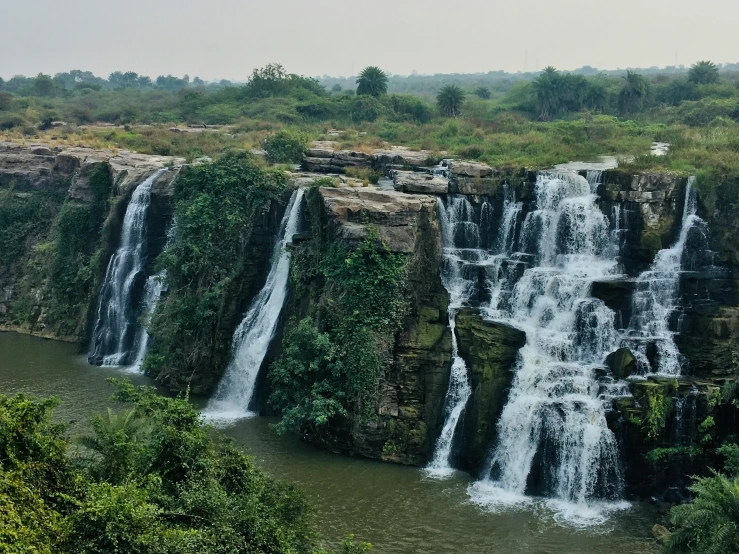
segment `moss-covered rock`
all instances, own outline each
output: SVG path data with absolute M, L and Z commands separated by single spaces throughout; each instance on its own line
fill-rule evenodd
M 519 350 L 526 342 L 525 332 L 502 323 L 484 321 L 474 310 L 464 308 L 456 316 L 456 331 L 460 355 L 465 361 L 469 369 L 472 391 L 463 418 L 463 432 L 459 446 L 459 466 L 474 473 L 480 470 L 495 439 L 498 419 L 507 400 L 509 390 L 515 374 L 514 369 Z
M 637 368 L 637 360 L 633 353 L 627 348 L 620 348 L 606 357 L 606 363 L 615 378 L 622 379 L 628 378 Z

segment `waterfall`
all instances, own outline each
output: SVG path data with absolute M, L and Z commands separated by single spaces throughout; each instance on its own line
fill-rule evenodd
M 91 349 L 88 356 L 89 362 L 109 366 L 119 366 L 128 364 L 137 329 L 135 295 L 146 261 L 145 243 L 146 239 L 146 218 L 151 198 L 151 187 L 155 180 L 167 169 L 163 168 L 158 170 L 136 187 L 125 213 L 119 247 L 109 261 L 99 295 L 97 317 L 92 336 Z
M 502 258 L 498 271 L 488 272 L 489 288 L 498 291 L 483 314 L 524 330 L 528 340 L 520 352 L 513 385 L 497 426 L 498 433 L 481 480 L 470 486 L 468 492 L 473 502 L 491 509 L 530 501 L 527 493 L 550 498 L 549 504 L 560 515 L 571 520 L 590 523 L 616 504 L 603 502 L 620 498 L 622 483 L 616 441 L 606 422 L 606 410 L 595 371 L 602 366 L 605 358 L 618 344 L 613 312 L 599 300 L 589 296 L 592 282 L 617 274 L 618 264 L 612 255 L 614 234 L 608 220 L 598 208 L 596 191 L 601 175 L 591 172 L 587 179 L 570 172 L 549 172 L 538 175 L 535 191 L 536 207 L 524 218 L 518 243 L 506 239 L 492 258 Z M 503 226 L 514 215 L 506 211 L 520 209 L 511 201 L 503 215 Z
M 468 369 L 464 361 L 459 355 L 455 327 L 456 315 L 459 309 L 469 301 L 476 287 L 477 275 L 477 266 L 484 253 L 479 249 L 480 237 L 480 228 L 474 221 L 474 208 L 464 196 L 453 196 L 448 199 L 448 206 L 444 205 L 441 199 L 437 197 L 437 208 L 440 220 L 443 252 L 442 282 L 449 295 L 449 324 L 452 335 L 452 365 L 449 384 L 445 400 L 445 420 L 441 434 L 437 440 L 433 458 L 426 470 L 432 476 L 441 477 L 450 475 L 453 471 L 450 461 L 452 450 L 454 434 L 471 392 Z
M 675 376 L 681 373 L 683 362 L 674 340 L 675 331 L 671 319 L 679 304 L 679 285 L 681 271 L 685 267 L 686 247 L 692 229 L 706 225 L 697 215 L 697 199 L 692 176 L 687 182 L 680 234 L 673 247 L 658 251 L 651 268 L 637 277 L 635 291 L 632 297 L 632 316 L 622 344 L 632 349 L 638 361 L 639 373 L 646 374 L 651 373 L 668 376 Z
M 249 409 L 259 371 L 275 332 L 281 311 L 287 295 L 290 266 L 290 256 L 286 248 L 298 228 L 303 195 L 303 189 L 298 189 L 293 193 L 281 222 L 278 236 L 273 251 L 270 270 L 264 286 L 255 298 L 233 337 L 233 357 L 217 389 L 216 393 L 209 403 L 204 413 L 207 417 L 226 422 L 253 416 Z

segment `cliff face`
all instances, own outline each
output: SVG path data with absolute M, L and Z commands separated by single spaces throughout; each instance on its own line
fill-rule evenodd
M 348 416 L 332 424 L 322 433 L 307 433 L 305 437 L 334 451 L 407 464 L 422 464 L 428 459 L 443 421 L 443 403 L 449 376 L 451 353 L 451 339 L 447 323 L 447 297 L 440 280 L 441 246 L 435 198 L 360 188 L 310 189 L 306 194 L 305 227 L 311 231 L 300 236 L 295 246 L 293 272 L 309 273 L 313 268 L 298 261 L 310 251 L 313 259 L 327 255 L 327 249 L 338 247 L 351 251 L 373 231 L 383 243 L 383 250 L 404 260 L 408 308 L 399 331 L 384 348 L 385 370 L 373 386 L 376 390 L 375 403 L 369 418 L 359 414 L 364 408 L 357 404 L 350 406 Z M 341 299 L 337 296 L 339 283 L 322 274 L 311 277 L 298 294 L 294 287 L 282 317 L 289 327 L 307 316 L 320 325 L 322 310 Z M 260 398 L 269 395 L 264 379 Z M 280 347 L 275 347 L 270 359 L 278 358 Z
M 84 341 L 96 294 L 108 260 L 117 245 L 123 214 L 134 188 L 159 168 L 182 162 L 173 158 L 79 148 L 62 149 L 41 145 L 23 145 L 0 142 L 0 229 L 4 236 L 0 251 L 4 263 L 0 265 L 0 328 L 74 341 Z M 171 210 L 168 198 L 177 169 L 162 173 L 154 188 L 152 202 L 158 207 L 151 214 L 148 222 L 153 250 L 162 243 Z
M 281 340 L 298 321 L 309 318 L 320 327 L 322 315 L 341 299 L 328 274 L 307 271 L 305 252 L 327 255 L 333 247 L 352 251 L 374 232 L 390 254 L 401 256 L 405 264 L 407 310 L 400 325 L 382 348 L 383 372 L 372 385 L 374 402 L 369 418 L 363 405 L 350 405 L 347 417 L 328 426 L 328 433 L 306 433 L 307 438 L 334 451 L 405 464 L 424 465 L 430 458 L 444 421 L 444 401 L 449 381 L 452 349 L 448 318 L 448 295 L 441 282 L 442 252 L 437 199 L 463 194 L 480 220 L 481 246 L 487 248 L 501 240 L 499 226 L 506 202 L 520 202 L 514 234 L 535 206 L 537 173 L 523 169 L 501 171 L 475 162 L 454 162 L 445 168 L 449 175 L 420 170 L 429 163 L 429 153 L 396 149 L 371 153 L 335 151 L 331 144 L 313 146 L 304 165 L 318 171 L 343 171 L 348 167 L 367 167 L 391 176 L 395 190 L 379 190 L 374 187 L 310 188 L 306 193 L 303 232 L 296 237 L 294 271 L 308 275 L 300 289 L 293 287 L 283 313 L 282 322 L 261 372 L 258 395 L 262 412 L 269 412 L 269 365 L 282 355 Z M 122 220 L 134 188 L 160 167 L 182 161 L 169 158 L 75 148 L 0 144 L 0 328 L 84 342 L 107 261 L 118 245 Z M 722 184 L 713 202 L 699 201 L 698 213 L 707 224 L 688 236 L 689 266 L 680 274 L 678 306 L 670 322 L 683 364 L 683 375 L 676 379 L 654 378 L 629 380 L 630 397 L 616 399 L 607 420 L 619 439 L 627 481 L 634 495 L 663 494 L 680 481 L 675 475 L 690 475 L 722 462 L 716 451 L 724 439 L 737 433 L 735 410 L 721 392 L 737 379 L 739 340 L 739 245 L 736 240 L 735 199 Z M 670 174 L 633 175 L 610 169 L 600 177 L 598 205 L 621 244 L 621 276 L 594 283 L 590 293 L 616 312 L 616 328 L 628 330 L 638 275 L 651 266 L 657 252 L 675 243 L 680 232 L 688 179 Z M 458 348 L 470 371 L 472 394 L 462 417 L 454 447 L 457 466 L 476 474 L 495 440 L 497 422 L 511 386 L 517 355 L 526 338 L 520 330 L 483 320 L 476 308 L 490 300 L 482 267 L 477 294 L 457 318 Z M 265 279 L 275 236 L 287 198 L 274 201 L 255 218 L 245 249 L 252 253 L 229 284 L 215 337 L 215 362 L 193 373 L 154 369 L 151 375 L 174 391 L 189 385 L 194 393 L 209 394 L 214 389 L 229 358 L 232 333 Z M 172 168 L 155 181 L 148 216 L 147 251 L 162 251 L 173 208 L 174 180 L 179 170 Z M 610 370 L 626 378 L 633 369 L 631 352 L 621 351 L 609 359 Z M 532 261 L 524 254 L 509 271 L 523 271 Z M 292 185 L 309 186 L 314 175 L 306 174 Z M 482 222 L 483 205 L 489 221 Z

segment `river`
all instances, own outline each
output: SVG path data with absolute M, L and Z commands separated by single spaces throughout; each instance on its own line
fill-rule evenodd
M 462 473 L 447 481 L 430 480 L 418 469 L 334 455 L 321 451 L 290 436 L 280 437 L 271 430 L 269 418 L 252 418 L 229 428 L 226 432 L 269 473 L 278 478 L 297 483 L 315 508 L 317 525 L 328 546 L 333 546 L 348 532 L 374 545 L 372 554 L 458 553 L 462 554 L 505 553 L 550 554 L 637 554 L 658 552 L 649 529 L 658 517 L 651 507 L 639 504 L 613 515 L 607 524 L 580 530 L 561 525 L 543 508 L 501 513 L 488 513 L 469 503 L 466 491 L 471 479 Z M 147 378 L 111 368 L 89 366 L 76 345 L 11 333 L 0 333 L 0 393 L 9 394 L 22 391 L 44 396 L 55 395 L 63 401 L 57 412 L 58 418 L 73 421 L 73 430 L 83 428 L 90 414 L 108 405 L 113 388 L 104 380 L 109 377 L 129 377 L 138 384 L 151 384 Z

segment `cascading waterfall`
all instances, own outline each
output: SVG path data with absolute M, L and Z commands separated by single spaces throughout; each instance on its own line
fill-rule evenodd
M 140 372 L 148 349 L 149 337 L 146 327 L 155 311 L 162 295 L 167 289 L 167 271 L 165 269 L 147 278 L 141 303 L 141 311 L 143 319 L 139 321 L 139 325 L 134 343 L 135 349 L 137 353 L 134 361 L 131 367 L 131 371 Z M 177 226 L 176 217 L 173 221 L 167 234 L 167 240 L 165 248 L 170 246 L 175 240 Z
M 119 366 L 128 364 L 137 329 L 135 297 L 136 287 L 145 265 L 146 218 L 151 198 L 151 188 L 156 179 L 167 169 L 161 168 L 136 187 L 126 211 L 124 218 L 119 248 L 110 259 L 99 295 L 97 318 L 93 331 L 91 349 L 88 358 L 89 362 L 106 366 Z
M 598 396 L 600 387 L 594 371 L 602 366 L 605 356 L 618 345 L 613 312 L 599 300 L 589 296 L 593 281 L 616 275 L 619 263 L 611 256 L 613 235 L 608 220 L 598 208 L 596 194 L 598 175 L 589 175 L 589 180 L 567 171 L 539 174 L 536 186 L 536 209 L 527 214 L 522 226 L 517 248 L 506 240 L 493 258 L 501 258 L 498 271 L 488 272 L 492 304 L 482 313 L 526 331 L 527 343 L 520 351 L 514 382 L 506 405 L 499 420 L 497 441 L 491 452 L 482 480 L 469 487 L 472 502 L 491 508 L 529 501 L 527 493 L 551 498 L 550 504 L 564 517 L 577 521 L 598 519 L 605 508 L 617 506 L 602 501 L 620 499 L 622 483 L 615 436 L 607 426 L 604 403 Z M 511 211 L 521 209 L 510 201 L 503 214 L 503 222 L 515 219 Z
M 290 243 L 298 228 L 303 195 L 303 190 L 299 189 L 293 193 L 281 222 L 278 236 L 273 251 L 270 270 L 264 286 L 255 298 L 234 335 L 233 344 L 233 358 L 214 396 L 210 401 L 204 413 L 207 418 L 227 422 L 253 416 L 249 409 L 260 368 L 265 357 L 276 328 L 287 294 L 290 265 L 290 256 L 285 247 Z
M 450 463 L 454 434 L 471 392 L 468 370 L 465 362 L 459 355 L 455 328 L 456 314 L 463 305 L 468 302 L 475 289 L 477 274 L 476 264 L 480 262 L 484 252 L 479 249 L 480 239 L 480 228 L 474 221 L 474 208 L 464 196 L 454 196 L 449 198 L 447 207 L 441 199 L 437 199 L 437 209 L 440 219 L 443 253 L 442 282 L 449 294 L 449 324 L 452 335 L 452 365 L 449 385 L 445 400 L 445 420 L 441 434 L 437 440 L 433 459 L 426 469 L 430 476 L 441 477 L 449 475 L 454 471 Z
M 694 228 L 705 226 L 703 220 L 697 216 L 697 199 L 694 187 L 694 180 L 692 176 L 687 182 L 680 234 L 676 242 L 671 248 L 659 250 L 651 267 L 637 278 L 635 291 L 632 297 L 632 316 L 622 344 L 629 347 L 637 358 L 640 374 L 680 375 L 682 367 L 682 358 L 674 340 L 675 331 L 672 330 L 671 318 L 679 304 L 679 287 L 680 273 L 685 265 L 686 247 L 690 233 Z

